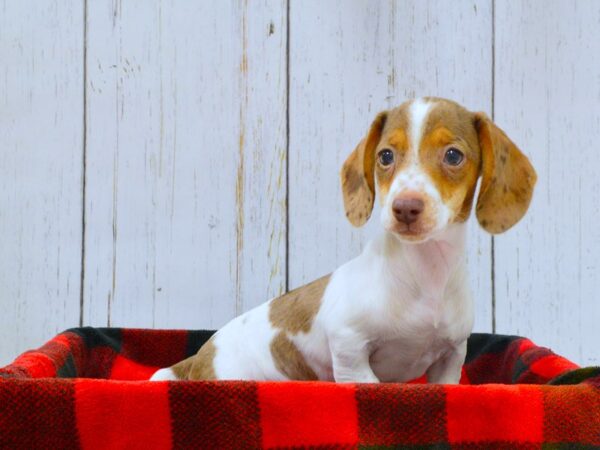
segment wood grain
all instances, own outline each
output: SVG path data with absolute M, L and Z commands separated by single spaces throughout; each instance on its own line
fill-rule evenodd
M 600 133 L 600 57 L 600 39 L 600 3 L 588 1 L 568 2 L 537 1 L 512 4 L 496 2 L 496 55 L 495 114 L 497 122 L 531 157 L 538 172 L 538 184 L 529 213 L 515 229 L 496 239 L 496 318 L 499 332 L 525 335 L 581 364 L 600 364 L 600 353 L 597 347 L 600 280 L 599 250 L 600 246 L 600 181 L 598 177 L 597 138 Z
M 81 269 L 83 110 L 83 9 L 81 1 L 24 1 L 0 3 L 0 252 L 0 367 L 10 361 L 20 352 L 40 345 L 59 331 L 78 324 L 79 315 Z
M 286 35 L 285 4 L 266 2 L 220 2 L 216 3 L 156 1 L 144 3 L 99 1 L 89 3 L 88 44 L 88 70 L 89 76 L 86 229 L 85 323 L 95 325 L 195 328 L 220 326 L 239 313 L 283 291 L 285 276 L 285 63 Z
M 490 111 L 492 86 L 491 74 L 492 22 L 490 1 L 470 2 L 435 1 L 431 2 L 370 2 L 354 1 L 320 2 L 304 1 L 301 8 L 292 2 L 290 13 L 290 182 L 289 203 L 290 231 L 289 262 L 290 289 L 296 287 L 329 272 L 358 254 L 369 237 L 379 230 L 378 209 L 364 229 L 353 229 L 344 217 L 338 173 L 344 160 L 363 136 L 378 111 L 398 105 L 407 99 L 427 95 L 453 98 L 472 109 Z M 477 310 L 476 330 L 490 331 L 492 322 L 490 237 L 478 229 L 474 220 L 469 226 L 469 267 Z

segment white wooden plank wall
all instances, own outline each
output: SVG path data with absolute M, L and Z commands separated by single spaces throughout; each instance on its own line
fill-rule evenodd
M 25 0 L 0 2 L 0 364 L 9 362 L 14 356 L 28 348 L 41 344 L 58 331 L 79 323 L 82 229 L 83 74 L 83 6 L 81 2 L 64 0 L 46 1 Z
M 325 274 L 358 253 L 378 227 L 378 211 L 364 229 L 353 229 L 343 215 L 338 176 L 340 165 L 363 135 L 377 112 L 415 96 L 432 95 L 452 98 L 475 110 L 487 111 L 532 159 L 540 177 L 530 214 L 513 231 L 493 239 L 471 221 L 468 259 L 477 307 L 476 330 L 526 335 L 583 364 L 600 364 L 596 327 L 600 309 L 596 294 L 600 289 L 600 204 L 595 139 L 600 133 L 600 26 L 600 4 L 593 1 L 389 1 L 343 0 L 193 2 L 157 0 L 27 1 L 0 1 L 0 274 L 0 365 L 67 327 L 82 325 L 178 328 L 213 328 L 269 298 Z
M 520 3 L 496 2 L 495 118 L 532 158 L 539 179 L 531 210 L 522 224 L 514 232 L 495 238 L 496 319 L 498 332 L 523 334 L 578 361 L 599 365 L 600 273 L 600 192 L 598 140 L 600 133 L 600 2 L 590 1 L 566 2 L 538 0 Z
M 235 315 L 283 291 L 285 282 L 286 30 L 286 4 L 275 2 L 209 2 L 144 1 L 89 2 L 87 17 L 87 65 L 88 69 L 86 215 L 84 298 L 83 323 L 94 325 L 165 327 L 218 327 Z

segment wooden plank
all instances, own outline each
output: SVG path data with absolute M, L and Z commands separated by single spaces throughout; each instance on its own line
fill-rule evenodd
M 86 207 L 87 220 L 85 264 L 85 324 L 98 325 L 195 328 L 221 326 L 233 316 L 283 291 L 285 276 L 285 86 L 286 16 L 285 5 L 278 2 L 252 2 L 252 8 L 245 1 L 203 2 L 171 2 L 155 0 L 151 2 L 89 2 L 88 45 L 88 149 Z
M 600 364 L 600 352 L 596 340 L 600 308 L 597 294 L 600 290 L 600 267 L 597 248 L 600 244 L 600 180 L 597 175 L 597 137 L 600 133 L 600 86 L 598 82 L 600 59 L 594 56 L 600 54 L 600 3 L 588 1 L 565 2 L 541 1 L 516 3 L 496 2 L 496 92 L 495 119 L 532 159 L 538 173 L 537 189 L 528 216 L 516 229 L 496 240 L 497 331 L 525 335 L 581 364 Z
M 364 229 L 354 230 L 344 217 L 338 175 L 342 163 L 364 134 L 377 111 L 403 103 L 405 99 L 427 95 L 449 97 L 475 110 L 491 111 L 492 74 L 491 49 L 491 1 L 462 2 L 442 1 L 422 2 L 344 1 L 320 2 L 315 0 L 302 2 L 302 8 L 292 2 L 290 14 L 290 111 L 289 266 L 290 288 L 298 286 L 334 269 L 360 252 L 368 237 L 379 230 L 378 219 L 372 219 Z M 477 311 L 476 330 L 490 332 L 492 320 L 490 236 L 479 230 L 473 219 L 469 226 L 469 267 Z
M 80 309 L 82 207 L 81 196 L 83 141 L 83 2 L 67 1 L 23 2 L 5 2 L 0 8 L 0 132 L 2 138 L 0 157 L 0 230 L 2 254 L 0 261 L 0 342 L 0 366 L 9 362 L 19 353 L 29 348 L 37 347 L 61 330 L 78 324 Z

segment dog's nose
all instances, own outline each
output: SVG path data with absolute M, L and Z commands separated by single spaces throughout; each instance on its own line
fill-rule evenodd
M 416 221 L 424 209 L 424 203 L 421 199 L 415 198 L 398 198 L 393 201 L 392 210 L 395 217 L 398 221 L 408 225 Z

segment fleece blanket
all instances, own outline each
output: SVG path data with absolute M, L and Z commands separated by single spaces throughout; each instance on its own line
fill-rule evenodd
M 40 348 L 24 353 L 8 366 L 0 369 L 0 449 L 84 449 L 303 448 L 343 449 L 364 448 L 433 448 L 437 449 L 554 448 L 600 448 L 600 368 L 582 368 L 525 338 L 474 333 L 468 341 L 468 352 L 460 386 L 424 384 L 424 378 L 412 384 L 338 384 L 326 382 L 251 382 L 231 381 L 209 382 L 146 382 L 156 368 L 167 366 L 195 353 L 213 332 L 204 331 L 78 328 L 65 331 Z

